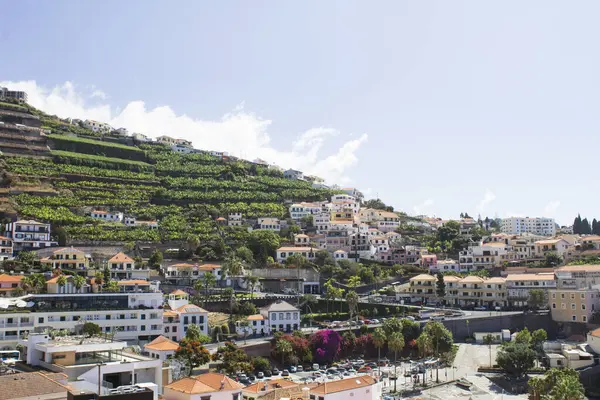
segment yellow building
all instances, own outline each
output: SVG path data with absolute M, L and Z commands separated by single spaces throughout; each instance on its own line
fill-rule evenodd
M 87 255 L 82 251 L 72 247 L 56 249 L 51 256 L 40 259 L 41 264 L 52 269 L 60 268 L 88 270 L 90 266 L 91 257 Z
M 595 311 L 600 309 L 600 291 L 597 289 L 576 289 L 560 288 L 558 289 L 553 289 L 549 291 L 549 302 L 552 319 L 557 322 L 571 322 L 588 323 Z

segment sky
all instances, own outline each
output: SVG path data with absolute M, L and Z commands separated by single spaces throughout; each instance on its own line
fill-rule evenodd
M 365 1 L 344 0 L 288 2 L 270 1 L 202 1 L 108 0 L 72 1 L 0 0 L 0 86 L 26 89 L 33 105 L 58 116 L 96 119 L 153 136 L 164 134 L 191 139 L 197 148 L 225 151 L 249 159 L 259 158 L 321 176 L 329 182 L 361 189 L 369 198 L 376 197 L 404 212 L 455 218 L 463 211 L 475 216 L 552 216 L 561 224 L 571 224 L 575 215 L 600 218 L 597 202 L 600 188 L 596 181 L 600 100 L 599 2 L 527 1 Z

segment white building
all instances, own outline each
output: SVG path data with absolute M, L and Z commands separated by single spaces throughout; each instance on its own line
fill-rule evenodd
M 95 132 L 106 134 L 110 133 L 113 129 L 112 128 L 109 124 L 92 120 L 86 120 L 82 122 L 83 127 L 87 128 Z
M 333 257 L 336 261 L 341 260 L 347 260 L 348 258 L 348 252 L 340 249 L 333 252 Z
M 556 224 L 554 219 L 541 217 L 542 218 L 516 217 L 506 218 L 501 220 L 501 232 L 509 234 L 516 234 L 529 233 L 546 236 L 554 236 L 556 233 Z
M 0 303 L 4 311 L 0 316 L 0 345 L 16 344 L 17 340 L 24 335 L 37 329 L 42 330 L 48 328 L 60 330 L 65 329 L 71 331 L 76 329 L 86 321 L 91 321 L 99 325 L 104 333 L 110 333 L 114 332 L 117 339 L 134 341 L 143 340 L 162 334 L 163 311 L 160 307 L 163 303 L 163 294 L 159 291 L 123 293 L 49 294 L 37 294 L 27 295 L 22 298 L 27 307 L 16 307 L 20 298 L 1 298 Z
M 173 145 L 171 145 L 171 150 L 174 152 L 182 154 L 187 154 L 194 153 L 197 151 L 191 147 L 185 145 L 175 144 Z
M 300 221 L 304 217 L 310 215 L 314 215 L 322 213 L 323 209 L 323 205 L 319 203 L 309 203 L 303 202 L 301 203 L 296 203 L 291 205 L 289 210 L 291 219 L 296 221 Z
M 13 241 L 13 247 L 15 251 L 36 249 L 55 246 L 59 243 L 51 240 L 50 234 L 51 230 L 51 225 L 33 220 L 16 220 L 18 221 L 6 224 L 4 235 Z
M 530 291 L 536 289 L 540 289 L 544 291 L 546 298 L 546 305 L 548 298 L 548 290 L 557 288 L 554 273 L 526 274 L 510 274 L 506 277 L 507 293 L 507 298 L 510 306 L 515 307 L 526 307 L 528 304 L 530 296 Z
M 162 388 L 162 361 L 126 352 L 127 343 L 120 341 L 113 341 L 100 337 L 87 338 L 82 336 L 74 336 L 58 337 L 53 340 L 47 334 L 39 333 L 31 333 L 27 339 L 20 340 L 19 344 L 23 346 L 23 357 L 28 365 L 44 368 L 67 375 L 69 381 L 85 381 L 95 388 L 101 383 L 102 394 L 108 394 L 108 388 L 130 385 L 134 383 L 155 383 L 158 388 Z
M 281 230 L 281 225 L 280 220 L 276 218 L 262 217 L 258 219 L 258 223 L 259 229 L 264 230 L 269 230 L 273 231 L 278 232 Z
M 217 281 L 225 281 L 225 285 L 231 284 L 227 277 L 222 275 L 222 268 L 220 265 L 212 264 L 205 264 L 201 265 L 185 263 L 178 263 L 163 267 L 163 270 L 166 280 L 174 284 L 190 284 L 194 281 L 203 277 L 205 273 L 213 274 Z
M 566 240 L 559 238 L 555 239 L 551 239 L 534 242 L 535 250 L 535 256 L 539 258 L 543 258 L 549 254 L 556 254 L 561 257 L 564 257 L 567 252 L 569 247 L 569 243 Z
M 289 169 L 284 171 L 284 177 L 288 179 L 303 180 L 304 178 L 303 172 L 291 169 Z
M 179 347 L 179 344 L 174 341 L 167 338 L 161 335 L 149 343 L 144 346 L 144 350 L 151 358 L 158 359 L 162 361 L 166 361 L 172 358 Z
M 111 212 L 99 210 L 93 210 L 90 214 L 92 218 L 99 219 L 109 222 L 123 222 L 124 218 L 124 216 L 122 212 Z
M 168 301 L 170 310 L 165 310 L 163 317 L 163 325 L 164 335 L 170 338 L 174 341 L 178 342 L 184 337 L 187 330 L 190 325 L 197 325 L 202 333 L 208 335 L 209 331 L 208 312 L 200 307 L 189 303 L 189 294 L 180 290 L 176 290 L 169 294 Z
M 250 316 L 244 321 L 237 324 L 236 333 L 243 338 L 246 334 L 269 335 L 277 331 L 284 332 L 291 332 L 300 329 L 301 315 L 299 309 L 284 301 L 278 301 L 260 309 L 260 314 Z
M 0 261 L 4 261 L 7 260 L 12 259 L 13 255 L 13 241 L 10 237 L 0 236 Z
M 437 260 L 437 263 L 429 265 L 429 269 L 430 273 L 436 273 L 441 272 L 441 273 L 453 271 L 460 272 L 460 264 L 456 260 L 450 259 L 444 260 Z
M 146 142 L 151 140 L 149 137 L 141 133 L 133 133 L 132 136 L 135 140 L 142 142 Z
M 225 375 L 211 372 L 183 378 L 164 387 L 163 400 L 242 400 L 242 390 L 244 386 Z
M 108 260 L 108 266 L 112 279 L 141 279 L 145 280 L 149 279 L 150 274 L 150 270 L 148 267 L 136 266 L 135 260 L 129 256 L 121 252 L 120 252 Z
M 235 212 L 233 213 L 229 213 L 228 216 L 228 226 L 241 226 L 243 222 L 242 219 L 242 213 L 240 212 Z
M 120 135 L 123 136 L 128 136 L 129 133 L 127 129 L 123 127 L 120 128 L 115 131 Z
M 330 228 L 331 224 L 331 212 L 320 212 L 313 215 L 313 225 L 316 229 L 318 234 L 328 232 Z
M 316 400 L 346 400 L 350 399 L 363 400 L 378 400 L 382 398 L 382 382 L 379 382 L 374 378 L 368 375 L 361 375 L 344 379 L 322 383 L 314 387 L 310 388 L 310 398 Z
M 277 262 L 284 262 L 288 258 L 293 255 L 300 255 L 306 258 L 307 260 L 312 261 L 315 259 L 315 254 L 318 249 L 311 247 L 282 247 L 277 250 Z

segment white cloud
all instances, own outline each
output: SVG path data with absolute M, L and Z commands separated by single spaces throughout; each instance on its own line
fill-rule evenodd
M 428 210 L 434 205 L 434 200 L 430 198 L 429 198 L 420 204 L 413 206 L 413 211 L 415 215 L 426 215 Z
M 486 190 L 483 197 L 480 201 L 476 207 L 477 211 L 481 213 L 482 212 L 486 211 L 486 207 L 493 201 L 496 199 L 496 195 L 489 189 L 486 189 Z
M 131 132 L 141 132 L 153 138 L 164 134 L 189 140 L 199 149 L 226 151 L 233 155 L 249 159 L 260 158 L 285 168 L 292 168 L 322 177 L 329 183 L 346 184 L 351 181 L 347 171 L 358 162 L 357 153 L 360 148 L 367 140 L 367 134 L 363 134 L 356 139 L 346 141 L 330 155 L 321 155 L 323 144 L 332 137 L 340 134 L 333 128 L 316 127 L 298 134 L 290 149 L 276 149 L 270 145 L 271 140 L 268 130 L 272 120 L 265 119 L 245 110 L 244 101 L 237 105 L 231 112 L 224 114 L 222 118 L 214 121 L 195 119 L 186 115 L 178 115 L 168 106 L 164 106 L 148 109 L 143 101 L 131 101 L 122 110 L 118 111 L 106 103 L 90 105 L 87 101 L 91 99 L 103 101 L 108 97 L 105 93 L 91 85 L 93 92 L 86 96 L 73 83 L 68 82 L 50 89 L 40 86 L 34 81 L 22 81 L 18 82 L 0 82 L 0 86 L 27 91 L 30 104 L 50 114 L 54 114 L 62 118 L 69 117 L 84 119 L 93 119 L 106 122 L 116 128 L 125 127 Z
M 561 203 L 561 202 L 557 200 L 552 200 L 554 201 L 551 201 L 545 206 L 544 211 L 544 216 L 550 217 L 554 217 Z

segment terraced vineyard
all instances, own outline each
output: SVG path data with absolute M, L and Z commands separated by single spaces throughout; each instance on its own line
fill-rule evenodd
M 72 128 L 54 117 L 48 116 L 36 110 L 29 110 L 40 117 L 42 129 L 52 129 L 52 134 L 41 136 L 50 150 L 44 157 L 36 157 L 14 150 L 0 158 L 0 168 L 3 172 L 4 211 L 12 209 L 22 218 L 31 218 L 50 222 L 64 229 L 70 241 L 167 241 L 171 240 L 230 241 L 243 241 L 248 234 L 246 227 L 220 227 L 214 220 L 231 212 L 242 212 L 245 218 L 268 216 L 284 218 L 288 215 L 284 201 L 307 201 L 326 200 L 333 191 L 313 188 L 310 183 L 285 179 L 280 171 L 232 158 L 222 159 L 205 154 L 193 154 L 185 155 L 172 152 L 168 146 L 152 143 L 128 143 L 123 139 L 95 137 L 82 127 Z M 159 223 L 159 230 L 143 227 L 127 227 L 121 224 L 99 222 L 89 217 L 89 212 L 96 208 L 121 212 L 139 219 L 156 219 Z

